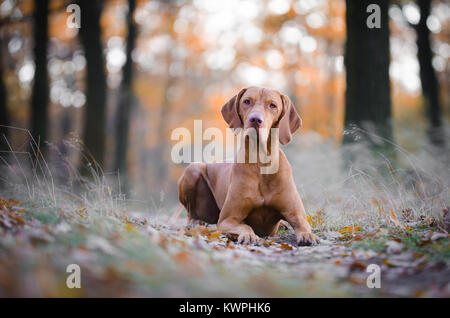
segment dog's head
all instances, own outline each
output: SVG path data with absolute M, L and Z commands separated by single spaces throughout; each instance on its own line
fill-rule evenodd
M 261 136 L 266 141 L 271 128 L 279 128 L 279 140 L 281 144 L 286 145 L 292 138 L 292 134 L 302 125 L 302 121 L 289 97 L 280 93 L 276 90 L 259 87 L 249 87 L 242 90 L 225 104 L 221 110 L 222 115 L 225 120 L 231 129 L 243 128 L 245 132 L 249 128 L 255 128 L 259 135 L 261 130 L 266 132 L 266 136 Z

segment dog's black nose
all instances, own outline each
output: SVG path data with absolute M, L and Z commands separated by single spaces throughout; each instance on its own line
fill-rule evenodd
M 252 115 L 251 113 L 248 119 L 250 123 L 253 127 L 257 128 L 261 127 L 264 121 L 262 114 L 258 113 L 253 113 Z

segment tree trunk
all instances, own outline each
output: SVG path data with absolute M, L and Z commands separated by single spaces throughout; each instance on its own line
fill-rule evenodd
M 84 144 L 90 157 L 87 163 L 84 159 L 81 164 L 80 171 L 82 175 L 89 175 L 90 171 L 87 167 L 88 163 L 96 165 L 100 168 L 103 168 L 104 161 L 105 143 L 106 103 L 106 76 L 104 66 L 104 59 L 102 49 L 100 20 L 103 1 L 79 1 L 78 3 L 81 9 L 81 20 L 80 37 L 82 45 L 84 49 L 87 65 L 86 84 L 86 103 L 83 138 Z
M 46 157 L 46 150 L 45 143 L 47 140 L 47 131 L 48 125 L 47 121 L 49 94 L 47 64 L 47 47 L 49 38 L 48 33 L 48 14 L 49 0 L 35 0 L 34 5 L 35 5 L 33 17 L 34 29 L 34 50 L 35 72 L 32 92 L 31 109 L 31 134 L 43 156 Z M 30 152 L 32 156 L 39 157 L 34 152 L 38 150 L 32 141 Z
M 116 127 L 117 132 L 116 139 L 117 143 L 115 151 L 115 158 L 114 169 L 119 172 L 122 193 L 129 194 L 129 178 L 127 168 L 127 160 L 130 118 L 134 101 L 132 89 L 133 68 L 132 53 L 135 45 L 137 34 L 137 29 L 133 19 L 136 4 L 135 0 L 128 0 L 128 12 L 127 19 L 128 33 L 126 51 L 126 62 L 122 70 L 123 75 L 120 90 L 119 103 L 117 112 Z
M 5 84 L 3 78 L 3 42 L 0 37 L 0 151 L 5 151 L 9 150 L 9 148 L 6 141 L 8 137 L 8 130 L 5 126 L 9 126 L 10 124 L 8 111 L 7 106 L 7 94 Z M 0 153 L 0 156 L 4 158 L 6 157 L 5 153 Z
M 354 126 L 366 130 L 388 140 L 392 140 L 391 117 L 391 103 L 389 73 L 390 54 L 389 41 L 388 0 L 346 0 L 347 7 L 346 11 L 347 37 L 345 57 L 347 87 L 346 88 L 345 128 L 349 130 Z M 370 4 L 377 4 L 380 8 L 381 19 L 380 28 L 369 28 L 366 21 L 370 14 L 365 11 Z M 354 134 L 349 132 L 344 135 L 344 143 L 354 141 L 362 137 L 370 142 L 371 146 L 389 146 L 378 138 L 372 138 L 362 132 Z M 359 134 L 359 138 L 354 137 Z
M 169 67 L 171 63 L 170 52 L 167 58 L 167 77 L 165 85 L 163 91 L 163 99 L 161 107 L 159 122 L 158 133 L 158 139 L 160 142 L 155 151 L 156 158 L 155 161 L 157 181 L 161 184 L 163 189 L 167 185 L 169 168 L 165 157 L 168 149 L 166 140 L 167 128 L 169 125 L 169 121 L 170 115 L 172 111 L 173 103 L 169 94 L 170 89 L 175 86 L 176 79 L 169 74 Z
M 420 20 L 418 24 L 415 28 L 417 36 L 418 59 L 420 67 L 420 77 L 422 86 L 422 90 L 425 104 L 430 123 L 429 134 L 430 142 L 435 145 L 441 147 L 445 146 L 445 138 L 443 134 L 441 120 L 441 106 L 439 98 L 439 83 L 432 62 L 433 55 L 431 47 L 430 31 L 426 24 L 427 19 L 429 16 L 431 8 L 431 0 L 417 0 L 417 3 L 420 9 Z

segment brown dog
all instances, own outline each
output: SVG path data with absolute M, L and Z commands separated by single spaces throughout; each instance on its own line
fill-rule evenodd
M 218 225 L 218 229 L 224 233 L 236 237 L 239 243 L 258 243 L 258 236 L 272 236 L 276 234 L 281 220 L 287 221 L 295 231 L 298 245 L 311 245 L 320 241 L 311 231 L 302 201 L 297 191 L 292 174 L 291 167 L 282 150 L 277 147 L 278 171 L 270 174 L 261 174 L 261 167 L 268 166 L 259 159 L 251 164 L 249 160 L 249 143 L 247 138 L 244 146 L 238 151 L 245 151 L 245 163 L 192 163 L 186 169 L 178 182 L 179 200 L 188 212 L 188 222 L 201 221 Z M 288 97 L 272 89 L 256 87 L 250 87 L 242 90 L 222 107 L 222 115 L 231 128 L 256 129 L 259 144 L 263 144 L 270 154 L 271 134 L 263 136 L 262 131 L 267 131 L 271 128 L 278 128 L 279 142 L 284 145 L 290 141 L 294 132 L 301 126 L 301 120 L 292 103 Z

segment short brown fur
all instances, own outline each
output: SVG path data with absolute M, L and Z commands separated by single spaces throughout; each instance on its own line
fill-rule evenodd
M 236 238 L 240 242 L 246 244 L 259 242 L 258 236 L 272 236 L 276 234 L 281 220 L 287 221 L 294 229 L 298 245 L 311 245 L 319 242 L 318 237 L 311 232 L 311 228 L 307 220 L 304 207 L 295 185 L 290 164 L 280 147 L 274 150 L 279 152 L 279 166 L 277 172 L 272 174 L 261 174 L 260 168 L 265 165 L 261 162 L 251 163 L 192 163 L 186 169 L 178 182 L 179 199 L 188 212 L 189 224 L 199 221 L 210 223 L 217 223 L 219 230 Z M 279 128 L 279 140 L 281 144 L 287 144 L 291 139 L 293 134 L 301 125 L 301 120 L 292 103 L 288 97 L 274 90 L 260 87 L 249 87 L 241 91 L 222 107 L 222 115 L 231 128 Z M 240 150 L 248 150 L 248 144 Z M 270 143 L 270 135 L 265 142 Z M 259 119 L 255 125 L 255 118 Z

